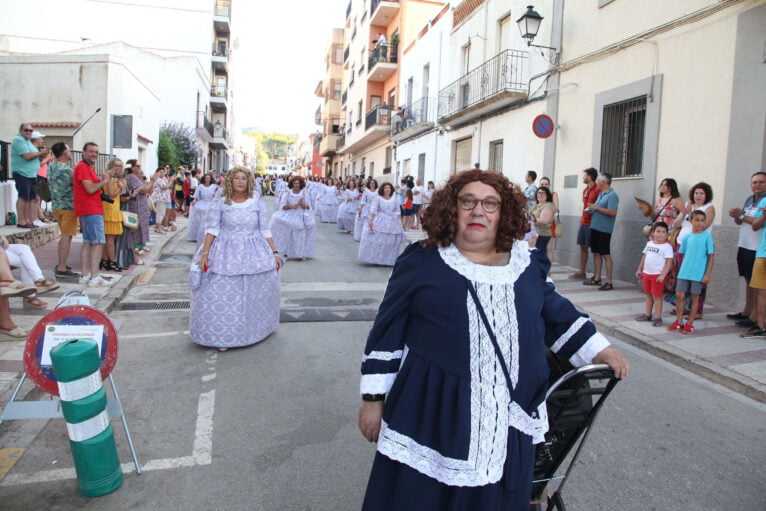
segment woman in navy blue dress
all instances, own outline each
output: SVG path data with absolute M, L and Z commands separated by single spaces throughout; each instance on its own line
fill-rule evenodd
M 557 292 L 547 276 L 550 264 L 545 254 L 522 241 L 528 225 L 524 211 L 526 200 L 502 174 L 472 169 L 453 176 L 445 187 L 436 192 L 422 222 L 428 240 L 410 245 L 398 259 L 365 348 L 360 389 L 363 401 L 359 413 L 359 430 L 378 446 L 363 506 L 364 510 L 430 511 L 467 510 L 528 510 L 534 461 L 534 444 L 541 442 L 548 427 L 544 399 L 548 383 L 546 346 L 576 366 L 600 362 L 609 364 L 620 379 L 629 375 L 627 359 L 600 334 L 590 320 Z

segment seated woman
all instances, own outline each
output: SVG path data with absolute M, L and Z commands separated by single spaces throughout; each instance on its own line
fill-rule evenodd
M 0 236 L 0 245 L 4 249 L 0 258 L 4 263 L 8 264 L 9 268 L 8 274 L 10 275 L 10 266 L 21 268 L 21 282 L 25 284 L 27 288 L 31 288 L 34 290 L 28 294 L 24 295 L 23 302 L 24 309 L 43 309 L 47 308 L 46 302 L 36 297 L 36 293 L 40 294 L 52 291 L 59 288 L 59 284 L 44 278 L 42 272 L 30 247 L 24 244 L 9 244 L 7 239 L 3 236 Z

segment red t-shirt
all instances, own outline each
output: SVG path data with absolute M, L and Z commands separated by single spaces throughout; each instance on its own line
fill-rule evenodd
M 592 215 L 584 211 L 590 203 L 595 203 L 598 197 L 599 193 L 597 186 L 594 185 L 593 187 L 587 187 L 583 190 L 582 194 L 583 206 L 583 212 L 581 216 L 580 223 L 582 225 L 591 225 Z
M 83 160 L 75 166 L 73 174 L 73 181 L 74 191 L 73 198 L 75 215 L 79 217 L 94 214 L 103 215 L 103 209 L 100 190 L 91 195 L 87 193 L 81 181 L 88 180 L 98 184 L 99 179 L 95 172 L 95 168 L 87 165 Z

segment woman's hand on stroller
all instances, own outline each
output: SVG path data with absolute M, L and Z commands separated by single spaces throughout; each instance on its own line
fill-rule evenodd
M 360 407 L 358 422 L 359 429 L 364 437 L 370 442 L 377 442 L 381 426 L 384 401 L 363 401 Z
M 605 348 L 596 355 L 593 359 L 593 363 L 606 363 L 614 372 L 616 377 L 623 380 L 629 376 L 629 364 L 622 352 L 615 347 L 610 345 Z

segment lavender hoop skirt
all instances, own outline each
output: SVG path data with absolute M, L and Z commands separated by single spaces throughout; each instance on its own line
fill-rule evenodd
M 345 207 L 341 206 L 337 219 L 337 227 L 339 231 L 348 232 L 353 232 L 355 228 L 355 220 L 357 216 L 357 206 L 349 207 Z
M 373 264 L 389 266 L 393 266 L 399 253 L 400 247 L 406 240 L 406 236 L 403 232 L 394 234 L 369 230 L 369 228 L 365 228 L 362 233 L 361 242 L 358 253 L 358 259 L 362 262 Z
M 191 320 L 190 337 L 194 343 L 204 346 L 220 348 L 228 348 L 252 345 L 266 338 L 278 328 L 280 308 L 280 287 L 278 271 L 275 269 L 261 273 L 229 276 L 212 273 L 203 274 L 198 288 L 192 290 L 190 314 Z
M 297 210 L 279 210 L 271 218 L 270 227 L 272 238 L 280 254 L 285 254 L 294 258 L 307 258 L 313 256 L 316 248 L 316 228 L 312 210 L 295 209 Z
M 337 219 L 339 204 L 326 204 L 318 203 L 317 206 L 317 212 L 319 216 L 320 222 L 331 223 L 335 223 Z

